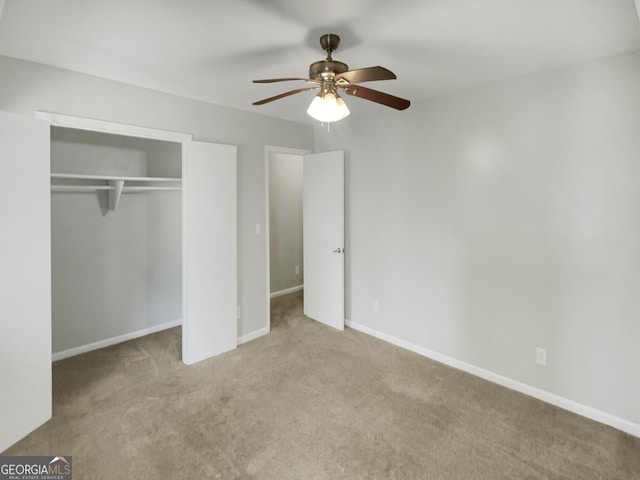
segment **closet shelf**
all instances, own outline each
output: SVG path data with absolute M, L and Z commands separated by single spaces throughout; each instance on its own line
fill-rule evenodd
M 182 178 L 150 177 L 138 177 L 106 175 L 73 174 L 67 173 L 51 173 L 51 180 L 69 180 L 77 182 L 86 181 L 94 182 L 90 184 L 76 183 L 65 184 L 63 183 L 55 183 L 51 185 L 51 192 L 75 192 L 79 193 L 84 192 L 92 192 L 107 191 L 108 209 L 115 212 L 122 193 L 137 193 L 153 191 L 158 191 L 181 190 Z M 134 184 L 125 186 L 125 182 Z M 171 182 L 171 186 L 166 184 Z M 104 182 L 99 184 L 95 182 Z

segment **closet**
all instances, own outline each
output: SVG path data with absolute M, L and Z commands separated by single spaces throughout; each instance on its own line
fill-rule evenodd
M 52 348 L 54 360 L 145 334 L 179 325 L 182 317 L 182 147 L 180 143 L 58 127 L 51 127 L 51 242 L 52 264 Z
M 0 364 L 0 378 L 10 387 L 0 397 L 0 452 L 7 448 L 52 417 L 52 346 L 55 359 L 100 347 L 182 322 L 182 361 L 189 366 L 237 347 L 237 146 L 195 141 L 192 134 L 41 111 L 35 112 L 35 118 L 0 111 L 0 158 L 8 160 L 0 162 L 0 198 L 6 206 L 0 243 L 3 267 L 0 271 L 3 293 L 0 308 L 0 336 L 7 346 Z

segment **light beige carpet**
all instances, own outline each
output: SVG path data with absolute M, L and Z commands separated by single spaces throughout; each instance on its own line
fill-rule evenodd
M 640 440 L 631 436 L 442 365 L 350 329 L 340 333 L 302 316 L 300 293 L 274 300 L 271 333 L 214 359 L 187 368 L 180 361 L 180 329 L 175 329 L 54 363 L 54 418 L 3 454 L 8 455 L 73 455 L 74 479 L 454 479 L 640 479 Z

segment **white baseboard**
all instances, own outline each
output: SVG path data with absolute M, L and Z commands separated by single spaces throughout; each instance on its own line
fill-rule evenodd
M 270 332 L 270 327 L 264 327 L 244 335 L 237 338 L 237 344 L 239 345 L 250 341 L 260 337 L 266 335 Z
M 276 292 L 272 292 L 270 295 L 271 298 L 273 298 L 296 292 L 302 290 L 303 290 L 304 285 L 299 285 L 297 286 Z
M 91 351 L 103 348 L 150 334 L 171 328 L 179 326 L 182 324 L 182 319 L 169 322 L 133 332 L 92 343 L 85 345 L 54 353 L 52 356 L 52 361 L 57 361 Z
M 62 351 L 52 354 L 52 361 L 56 361 L 110 346 L 147 335 L 182 325 L 182 320 L 177 320 L 118 336 L 96 342 Z M 237 344 L 239 345 L 250 341 L 270 333 L 269 327 L 265 327 L 241 336 L 237 337 Z
M 527 395 L 590 419 L 610 426 L 636 437 L 640 437 L 640 425 L 610 414 L 565 398 L 560 396 L 478 367 L 409 342 L 346 319 L 345 324 L 349 327 L 436 361 L 500 385 Z

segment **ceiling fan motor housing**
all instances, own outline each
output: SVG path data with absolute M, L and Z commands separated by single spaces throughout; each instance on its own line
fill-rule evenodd
M 309 78 L 315 80 L 322 80 L 323 78 L 332 77 L 341 73 L 343 73 L 349 70 L 348 65 L 342 62 L 333 60 L 323 60 L 311 64 L 309 68 Z

